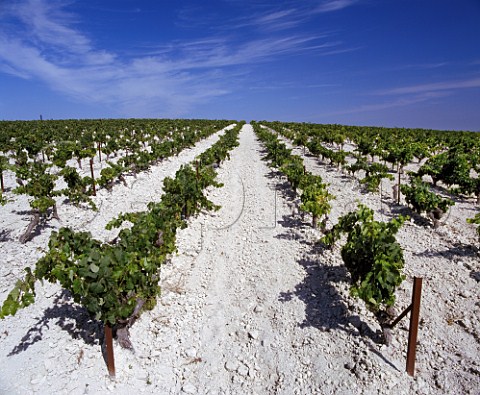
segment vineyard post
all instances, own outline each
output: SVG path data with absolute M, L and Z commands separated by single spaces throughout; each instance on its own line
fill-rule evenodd
M 93 162 L 93 158 L 90 158 L 90 166 L 92 182 L 92 192 L 93 196 L 96 196 L 96 190 L 94 174 Z
M 410 319 L 409 334 L 407 352 L 406 371 L 410 376 L 414 376 L 415 361 L 416 355 L 416 347 L 418 331 L 420 306 L 422 285 L 422 278 L 414 277 L 414 280 L 412 296 L 412 302 L 394 321 L 386 326 L 391 329 L 395 326 L 410 312 Z
M 114 353 L 113 348 L 112 329 L 110 325 L 106 324 L 104 328 L 105 330 L 105 342 L 106 350 L 107 362 L 107 366 L 109 373 L 109 374 L 112 378 L 115 377 L 115 372 Z
M 409 334 L 407 355 L 406 370 L 410 376 L 414 376 L 417 337 L 418 333 L 419 319 L 420 306 L 422 285 L 422 278 L 414 277 L 414 283 L 413 288 L 410 321 Z
M 401 172 L 399 167 L 398 176 L 398 182 L 397 199 L 397 203 L 399 206 L 400 202 L 400 198 L 401 192 L 400 194 L 401 177 Z

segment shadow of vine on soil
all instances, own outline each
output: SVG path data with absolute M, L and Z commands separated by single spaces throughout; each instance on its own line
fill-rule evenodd
M 459 258 L 469 258 L 474 259 L 478 254 L 478 248 L 472 245 L 459 242 L 453 242 L 449 248 L 442 250 L 434 250 L 430 248 L 425 249 L 425 251 L 421 252 L 417 252 L 413 254 L 425 258 L 432 258 L 436 259 L 442 257 L 447 260 L 452 261 Z
M 332 266 L 322 265 L 319 258 L 324 253 L 324 246 L 318 243 L 308 241 L 305 237 L 305 230 L 311 227 L 305 223 L 303 216 L 295 215 L 295 210 L 298 214 L 298 198 L 285 178 L 279 171 L 272 169 L 267 176 L 275 184 L 275 190 L 287 203 L 292 210 L 292 215 L 285 215 L 275 222 L 285 230 L 284 234 L 279 234 L 275 237 L 286 241 L 291 240 L 308 245 L 311 249 L 296 262 L 305 269 L 306 275 L 303 281 L 295 286 L 295 291 L 281 292 L 278 298 L 280 302 L 287 303 L 296 297 L 305 304 L 305 319 L 297 325 L 301 328 L 313 327 L 323 331 L 342 330 L 355 337 L 368 337 L 368 346 L 371 352 L 375 354 L 394 369 L 399 371 L 397 367 L 376 349 L 375 344 L 384 344 L 383 334 L 380 329 L 375 331 L 357 315 L 350 314 L 347 305 L 335 284 L 344 281 L 348 278 L 348 274 L 344 266 Z M 292 207 L 296 204 L 296 210 Z
M 347 281 L 349 276 L 345 266 L 332 266 L 322 265 L 320 258 L 323 254 L 325 249 L 322 244 L 309 241 L 301 233 L 312 227 L 293 215 L 285 215 L 277 222 L 286 232 L 275 237 L 285 240 L 297 240 L 311 248 L 304 256 L 297 260 L 298 264 L 304 268 L 306 275 L 303 281 L 295 287 L 295 292 L 282 292 L 279 297 L 280 301 L 287 302 L 296 297 L 305 303 L 305 320 L 298 325 L 302 328 L 313 327 L 324 331 L 337 330 L 342 330 L 354 336 L 367 336 L 375 343 L 379 344 L 383 343 L 383 337 L 380 330 L 375 331 L 357 315 L 350 314 L 347 305 L 334 284 Z M 277 185 L 277 189 L 283 199 L 292 200 L 292 191 L 288 183 L 281 180 Z
M 5 229 L 1 229 L 3 230 L 0 230 L 0 243 L 11 241 L 14 239 L 11 236 L 12 230 Z
M 307 245 L 311 248 L 296 262 L 305 269 L 306 275 L 302 282 L 296 285 L 294 291 L 281 292 L 278 300 L 285 303 L 290 302 L 295 296 L 305 304 L 305 319 L 297 325 L 301 328 L 313 327 L 326 332 L 334 330 L 341 330 L 353 337 L 360 337 L 368 339 L 366 343 L 370 351 L 375 354 L 394 370 L 400 370 L 374 346 L 384 344 L 384 338 L 381 329 L 374 330 L 358 315 L 351 313 L 346 302 L 338 290 L 336 284 L 342 282 L 348 281 L 349 275 L 345 266 L 331 266 L 321 264 L 321 258 L 325 251 L 325 246 L 318 242 L 310 242 L 300 234 L 311 226 L 293 216 L 285 215 L 277 222 L 286 232 L 275 237 L 288 241 L 293 239 Z M 277 187 L 283 193 L 290 194 L 288 184 L 281 184 Z
M 15 355 L 27 350 L 31 346 L 39 341 L 43 340 L 46 330 L 50 329 L 52 323 L 57 325 L 63 330 L 67 331 L 73 339 L 82 339 L 86 344 L 93 345 L 102 343 L 104 336 L 103 324 L 91 318 L 86 309 L 75 303 L 69 292 L 64 290 L 55 297 L 53 306 L 46 309 L 43 315 L 27 332 L 22 338 L 21 341 L 7 356 Z
M 313 327 L 323 331 L 340 330 L 344 331 L 350 335 L 367 337 L 377 344 L 383 344 L 384 340 L 380 330 L 374 330 L 359 316 L 350 312 L 348 306 L 336 287 L 337 283 L 345 282 L 348 277 L 348 272 L 344 266 L 332 266 L 322 265 L 319 259 L 323 250 L 322 245 L 312 245 L 311 250 L 301 258 L 297 260 L 298 264 L 304 268 L 306 274 L 304 280 L 296 286 L 294 292 L 282 292 L 278 300 L 286 303 L 296 297 L 305 304 L 305 319 L 298 325 L 302 328 Z

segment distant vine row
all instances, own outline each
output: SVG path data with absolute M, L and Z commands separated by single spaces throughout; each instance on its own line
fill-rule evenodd
M 314 175 L 306 170 L 301 157 L 296 155 L 291 155 L 291 149 L 288 149 L 285 144 L 278 139 L 277 136 L 259 124 L 251 122 L 255 132 L 259 138 L 265 145 L 268 151 L 266 159 L 270 161 L 270 165 L 279 169 L 287 178 L 296 193 L 298 188 L 301 190 L 300 199 L 301 201 L 300 210 L 309 213 L 312 217 L 312 226 L 316 229 L 320 221 L 321 229 L 325 229 L 329 214 L 331 210 L 331 200 L 335 198 L 328 190 L 328 185 L 324 183 L 320 176 Z
M 227 121 L 180 121 L 152 120 L 148 122 L 121 120 L 94 120 L 90 121 L 54 121 L 0 122 L 0 129 L 3 133 L 0 138 L 0 178 L 2 190 L 0 197 L 0 204 L 6 204 L 3 172 L 14 171 L 18 185 L 12 193 L 28 195 L 32 216 L 31 223 L 19 239 L 23 244 L 30 239 L 33 231 L 42 218 L 46 219 L 50 210 L 54 218 L 59 218 L 56 204 L 58 196 L 65 196 L 74 205 L 86 204 L 96 211 L 96 206 L 92 198 L 99 187 L 111 189 L 116 182 L 126 183 L 125 175 L 147 170 L 152 165 L 173 155 L 177 155 L 184 149 L 192 146 L 198 141 L 209 136 L 227 125 Z M 102 161 L 102 153 L 107 156 L 107 166 L 102 169 L 99 178 L 95 179 L 93 164 L 95 156 Z M 84 176 L 74 167 L 66 164 L 75 158 L 79 168 L 82 169 L 82 160 L 87 159 L 90 164 L 89 176 Z M 125 152 L 125 156 L 121 157 L 115 162 L 108 160 L 110 155 L 116 155 L 121 150 Z M 56 181 L 62 176 L 68 188 L 58 190 Z

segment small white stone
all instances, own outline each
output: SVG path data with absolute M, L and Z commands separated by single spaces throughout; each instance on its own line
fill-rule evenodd
M 238 367 L 237 372 L 239 374 L 242 376 L 247 376 L 249 371 L 248 367 L 242 364 Z
M 38 374 L 33 376 L 30 382 L 33 385 L 37 385 L 43 382 L 46 378 L 47 377 Z
M 182 388 L 182 391 L 188 394 L 195 394 L 197 393 L 197 389 L 194 385 L 190 383 L 186 383 Z
M 259 313 L 264 311 L 263 307 L 259 305 L 257 305 L 254 310 L 255 313 Z
M 230 360 L 225 363 L 225 368 L 226 370 L 231 372 L 236 371 L 239 367 L 239 362 L 235 360 Z
M 185 355 L 190 358 L 195 358 L 197 355 L 197 350 L 193 347 L 190 348 L 185 351 Z
M 44 362 L 45 369 L 48 371 L 52 371 L 55 365 L 55 362 L 51 359 L 46 359 Z

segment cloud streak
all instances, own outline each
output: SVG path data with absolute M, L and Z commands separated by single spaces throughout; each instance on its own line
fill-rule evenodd
M 332 0 L 330 1 L 326 1 L 324 2 L 315 9 L 314 12 L 319 13 L 324 13 L 336 11 L 346 8 L 350 6 L 351 6 L 357 2 L 356 0 Z
M 404 87 L 390 89 L 377 92 L 378 94 L 383 95 L 413 94 L 420 93 L 440 91 L 450 91 L 454 90 L 463 89 L 480 88 L 480 78 L 471 78 L 471 79 L 452 81 L 447 81 L 425 84 L 412 85 Z
M 432 99 L 442 97 L 448 95 L 445 93 L 437 92 L 433 93 L 428 91 L 427 93 L 423 93 L 409 97 L 396 98 L 392 100 L 389 100 L 378 103 L 373 103 L 363 104 L 342 110 L 325 113 L 321 114 L 323 116 L 334 116 L 354 114 L 363 113 L 370 113 L 392 108 L 405 107 L 423 102 L 428 101 Z
M 284 55 L 314 50 L 336 50 L 338 43 L 318 43 L 320 36 L 296 35 L 292 34 L 280 37 L 256 38 L 245 41 L 236 41 L 234 36 L 211 37 L 190 41 L 177 41 L 150 50 L 148 55 L 142 54 L 132 57 L 121 57 L 111 52 L 95 48 L 88 36 L 74 28 L 75 17 L 64 10 L 65 3 L 57 1 L 26 0 L 6 9 L 7 17 L 21 22 L 23 31 L 14 33 L 0 27 L 0 71 L 19 77 L 41 80 L 53 89 L 77 100 L 96 103 L 115 109 L 122 115 L 135 116 L 147 116 L 155 112 L 159 116 L 178 116 L 186 113 L 198 103 L 229 93 L 230 89 L 226 83 L 234 68 L 247 67 L 257 63 L 270 61 Z M 271 23 L 293 15 L 294 10 L 287 10 L 264 16 L 264 22 Z
M 434 83 L 413 85 L 374 92 L 375 95 L 384 96 L 398 96 L 388 100 L 378 103 L 370 103 L 335 112 L 324 114 L 330 116 L 379 111 L 391 108 L 404 107 L 422 102 L 426 102 L 443 97 L 449 96 L 454 91 L 462 89 L 469 89 L 480 88 L 480 78 L 473 78 L 463 80 L 438 82 Z
M 238 27 L 253 26 L 266 31 L 277 31 L 290 29 L 298 26 L 317 15 L 341 10 L 356 4 L 359 0 L 332 0 L 328 1 L 324 1 L 319 5 L 313 7 L 306 5 L 302 5 L 302 2 L 298 3 L 297 8 L 284 9 L 275 11 L 270 11 L 255 15 L 248 19 L 244 19 L 236 25 Z

